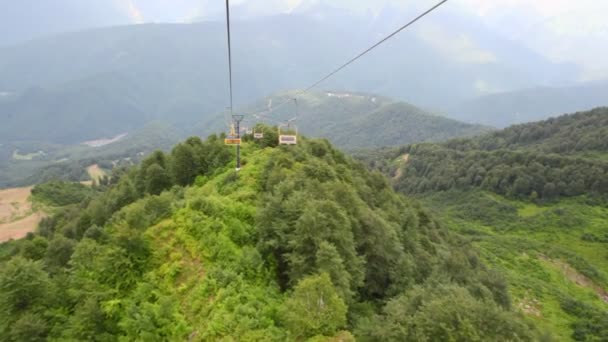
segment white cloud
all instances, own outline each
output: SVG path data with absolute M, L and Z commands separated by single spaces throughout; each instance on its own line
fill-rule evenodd
M 130 16 L 134 23 L 139 24 L 143 23 L 145 21 L 141 11 L 134 2 L 133 0 L 127 0 L 128 12 Z
M 604 58 L 608 53 L 608 21 L 605 16 L 608 11 L 608 1 L 600 0 L 456 0 L 459 10 L 479 16 L 490 29 L 494 30 L 511 39 L 522 42 L 524 45 L 555 62 L 564 62 L 575 63 L 583 68 L 582 80 L 605 79 L 608 68 L 608 58 Z
M 520 42 L 531 49 L 555 62 L 570 62 L 582 66 L 584 70 L 583 78 L 590 79 L 605 77 L 604 70 L 608 70 L 608 23 L 605 18 L 608 11 L 608 0 L 450 0 L 438 11 L 443 16 L 457 15 L 472 16 L 482 21 L 488 29 L 510 39 Z M 378 13 L 387 6 L 404 13 L 404 19 L 410 18 L 412 12 L 404 10 L 420 11 L 433 5 L 440 0 L 237 0 L 231 0 L 231 5 L 235 10 L 233 15 L 250 17 L 302 11 L 317 5 L 324 5 L 336 7 L 360 14 Z M 158 21 L 188 22 L 202 18 L 222 19 L 225 1 L 221 0 L 115 0 L 128 13 L 133 22 Z M 419 30 L 422 37 L 441 51 L 449 54 L 460 61 L 479 64 L 496 62 L 496 56 L 491 52 L 483 49 L 465 32 L 451 32 L 449 25 L 437 21 L 427 19 L 416 25 L 416 29 L 430 23 L 437 23 L 436 27 L 427 27 Z

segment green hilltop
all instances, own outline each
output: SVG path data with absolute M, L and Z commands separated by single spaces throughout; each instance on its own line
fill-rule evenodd
M 0 246 L 0 335 L 7 341 L 36 340 L 233 340 L 245 341 L 292 340 L 332 341 L 375 340 L 533 340 L 538 333 L 516 313 L 503 278 L 482 262 L 469 243 L 447 230 L 434 215 L 415 202 L 395 193 L 382 175 L 370 171 L 323 140 L 301 139 L 299 146 L 276 146 L 276 128 L 260 127 L 266 136 L 260 141 L 245 136 L 242 171 L 234 171 L 234 149 L 223 145 L 222 137 L 190 138 L 174 147 L 170 153 L 154 152 L 137 167 L 119 169 L 91 189 L 54 183 L 40 185 L 34 189 L 34 199 L 55 207 L 55 214 L 41 222 L 38 233 Z
M 451 140 L 440 144 L 419 144 L 369 153 L 359 156 L 367 164 L 391 177 L 394 189 L 419 200 L 452 231 L 459 233 L 478 250 L 484 263 L 499 271 L 509 282 L 514 305 L 524 312 L 528 321 L 557 340 L 600 341 L 608 339 L 608 247 L 608 139 L 608 108 L 598 108 L 591 111 L 573 114 L 534 123 L 518 125 L 475 138 Z

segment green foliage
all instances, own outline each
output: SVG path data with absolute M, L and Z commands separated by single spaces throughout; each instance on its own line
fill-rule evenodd
M 47 274 L 43 269 L 41 262 L 27 260 L 20 257 L 15 257 L 5 264 L 0 274 L 0 297 L 2 306 L 8 314 L 24 311 L 30 307 L 44 303 L 50 285 Z
M 59 181 L 53 181 L 37 185 L 32 190 L 32 194 L 35 198 L 35 199 L 52 206 L 66 206 L 66 205 L 83 203 L 89 199 L 94 195 L 95 191 L 89 187 L 78 183 Z
M 308 338 L 317 335 L 331 336 L 346 324 L 346 315 L 347 307 L 336 291 L 331 282 L 330 277 L 325 273 L 315 276 L 310 276 L 303 279 L 296 285 L 293 292 L 285 302 L 281 312 L 286 326 L 291 332 L 296 339 Z
M 91 199 L 60 208 L 40 225 L 40 234 L 0 248 L 2 305 L 11 309 L 1 328 L 6 336 L 22 336 L 60 340 L 212 340 L 277 341 L 311 339 L 318 341 L 355 340 L 352 331 L 368 334 L 364 323 L 383 315 L 384 306 L 418 288 L 455 287 L 463 290 L 455 297 L 448 294 L 432 297 L 437 306 L 427 310 L 421 306 L 409 312 L 422 324 L 418 335 L 455 336 L 451 329 L 436 330 L 424 325 L 440 306 L 452 306 L 442 320 L 464 308 L 470 311 L 458 323 L 470 327 L 463 336 L 491 337 L 477 320 L 484 315 L 518 332 L 520 322 L 512 314 L 505 280 L 485 267 L 467 243 L 444 230 L 434 216 L 419 205 L 394 193 L 383 175 L 366 171 L 362 165 L 332 148 L 327 141 L 301 138 L 297 146 L 272 146 L 263 141 L 248 141 L 242 147 L 244 166 L 237 174 L 232 167 L 232 151 L 215 135 L 204 141 L 191 137 L 168 154 L 156 152 L 143 160 L 140 166 L 114 172 Z M 28 282 L 32 287 L 20 293 L 17 281 Z
M 386 173 L 405 175 L 394 179 L 396 189 L 407 193 L 416 194 L 454 189 L 465 190 L 480 188 L 515 198 L 551 201 L 559 197 L 578 196 L 584 194 L 593 194 L 605 197 L 608 193 L 608 162 L 585 155 L 592 152 L 603 153 L 608 151 L 605 140 L 606 109 L 597 109 L 589 112 L 563 116 L 559 118 L 540 122 L 520 125 L 471 139 L 455 139 L 442 144 L 420 144 L 382 152 L 377 156 L 362 154 L 361 158 L 370 165 Z M 407 162 L 394 165 L 388 161 L 407 155 Z
M 45 255 L 48 245 L 48 240 L 41 236 L 36 236 L 32 239 L 27 239 L 21 243 L 20 248 L 21 255 L 25 258 L 34 260 L 38 260 L 42 259 Z
M 360 328 L 359 335 L 363 341 L 491 341 L 532 341 L 532 335 L 527 326 L 519 321 L 516 316 L 502 310 L 492 302 L 477 300 L 464 288 L 452 285 L 440 285 L 432 288 L 416 287 L 407 293 L 392 300 L 384 307 L 382 314 L 374 317 Z
M 608 313 L 604 310 L 599 309 L 571 298 L 562 299 L 561 307 L 568 313 L 576 317 L 577 321 L 573 325 L 573 333 L 572 338 L 577 341 L 600 341 L 608 339 Z
M 13 323 L 7 336 L 10 341 L 46 341 L 49 329 L 44 319 L 38 315 L 31 313 L 26 313 Z

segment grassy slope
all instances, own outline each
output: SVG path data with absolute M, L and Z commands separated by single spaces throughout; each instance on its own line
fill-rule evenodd
M 225 283 L 218 282 L 217 275 L 228 269 L 239 269 L 234 265 L 256 263 L 254 245 L 239 246 L 232 241 L 239 240 L 238 234 L 252 235 L 254 228 L 254 216 L 256 208 L 255 183 L 261 169 L 254 166 L 241 170 L 239 182 L 227 188 L 221 184 L 235 173 L 232 169 L 225 171 L 202 186 L 189 188 L 184 196 L 188 207 L 194 204 L 204 206 L 203 213 L 186 208 L 178 210 L 168 219 L 149 229 L 146 234 L 151 243 L 157 265 L 146 277 L 158 281 L 159 290 L 165 295 L 179 299 L 179 307 L 186 321 L 198 330 L 197 339 L 212 339 L 247 327 L 249 337 L 255 337 L 257 329 L 272 327 L 273 321 L 265 322 L 266 326 L 253 326 L 259 323 L 255 316 L 268 316 L 268 312 L 276 309 L 282 296 L 272 274 L 261 269 L 252 282 L 247 275 L 228 274 L 229 279 L 224 279 Z M 261 166 L 255 163 L 264 153 L 263 149 L 249 156 L 246 147 L 243 153 L 252 165 Z M 236 317 L 230 313 L 246 306 L 247 310 Z M 205 275 L 210 272 L 216 274 L 211 277 Z M 244 305 L 248 302 L 253 305 Z
M 547 205 L 540 205 L 507 199 L 488 192 L 471 192 L 467 193 L 451 192 L 425 196 L 422 201 L 429 207 L 433 207 L 450 227 L 470 238 L 488 264 L 499 269 L 508 278 L 515 305 L 527 313 L 527 317 L 542 329 L 551 332 L 560 340 L 570 340 L 573 331 L 570 325 L 575 319 L 560 308 L 560 298 L 567 295 L 603 310 L 608 309 L 608 302 L 603 301 L 597 293 L 608 288 L 608 243 L 586 241 L 581 238 L 585 233 L 600 237 L 608 236 L 608 207 L 588 204 L 584 198 L 574 198 Z

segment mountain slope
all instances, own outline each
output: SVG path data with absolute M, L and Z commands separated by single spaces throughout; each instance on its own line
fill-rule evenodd
M 296 124 L 302 133 L 310 136 L 326 138 L 337 145 L 350 150 L 355 149 L 397 145 L 417 142 L 446 140 L 450 138 L 476 135 L 489 131 L 489 127 L 467 124 L 432 114 L 407 103 L 400 102 L 384 97 L 366 93 L 331 91 L 316 91 L 298 96 L 297 106 L 293 101 L 279 108 L 269 114 L 265 114 L 270 104 L 280 105 L 299 92 L 293 91 L 265 98 L 244 109 L 244 113 L 260 113 L 252 115 L 260 121 L 274 122 L 292 119 L 297 115 Z
M 540 120 L 566 112 L 572 112 L 590 109 L 594 107 L 608 105 L 608 82 L 594 82 L 572 87 L 557 88 L 541 87 L 494 94 L 481 97 L 468 101 L 448 111 L 453 118 L 467 122 L 472 122 L 497 127 L 504 127 L 515 124 Z
M 417 204 L 395 194 L 380 175 L 369 172 L 322 140 L 302 139 L 300 146 L 276 147 L 273 139 L 243 144 L 243 169 L 235 175 L 232 150 L 214 135 L 205 142 L 193 137 L 175 147 L 170 154 L 154 153 L 138 167 L 116 175 L 93 196 L 68 206 L 40 226 L 39 233 L 31 239 L 0 245 L 0 330 L 12 340 L 39 338 L 64 339 L 111 339 L 222 340 L 301 340 L 312 338 L 320 341 L 366 339 L 399 340 L 436 339 L 532 340 L 534 333 L 511 311 L 504 281 L 480 263 L 474 253 L 455 236 L 448 233 Z M 56 185 L 39 187 L 36 192 L 52 204 L 57 193 Z M 263 128 L 267 135 L 277 134 L 270 128 Z
M 99 142 L 98 146 L 91 146 L 83 144 L 71 145 L 60 145 L 41 142 L 17 142 L 0 145 L 0 188 L 11 187 L 36 184 L 54 179 L 77 181 L 90 180 L 85 169 L 93 164 L 99 164 L 102 168 L 109 169 L 123 165 L 131 165 L 157 149 L 167 149 L 179 140 L 180 135 L 171 127 L 158 122 L 151 122 L 140 129 L 129 134 L 115 137 L 116 142 L 111 140 Z
M 513 286 L 510 290 L 517 307 L 536 325 L 558 340 L 603 340 L 608 338 L 608 270 L 606 266 L 608 235 L 608 213 L 605 208 L 608 198 L 608 146 L 605 140 L 608 114 L 606 107 L 534 123 L 519 125 L 471 139 L 457 139 L 439 144 L 419 144 L 391 150 L 378 151 L 362 157 L 370 166 L 381 170 L 392 179 L 394 188 L 401 192 L 418 198 L 446 223 L 451 230 L 464 234 L 480 251 L 483 260 L 500 270 Z
M 21 122 L 28 127 L 21 131 L 12 131 L 8 125 L 0 128 L 6 140 L 13 138 L 0 147 L 0 170 L 6 171 L 0 178 L 0 187 L 27 184 L 36 180 L 48 180 L 51 175 L 63 179 L 79 180 L 92 160 L 107 162 L 134 156 L 138 153 L 167 148 L 184 136 L 183 131 L 159 122 L 145 123 L 157 118 L 136 105 L 143 102 L 132 97 L 131 84 L 121 82 L 120 77 L 111 81 L 124 90 L 114 104 L 119 105 L 108 115 L 104 115 L 103 111 L 111 109 L 106 105 L 98 107 L 102 112 L 86 108 L 91 102 L 79 101 L 80 97 L 57 98 L 42 91 L 36 92 L 25 99 L 16 101 L 26 104 L 47 102 L 44 113 L 26 110 L 23 117 L 11 111 L 12 123 Z M 427 141 L 439 141 L 454 137 L 469 136 L 488 131 L 486 127 L 466 124 L 430 114 L 409 104 L 397 102 L 388 98 L 362 93 L 311 92 L 299 99 L 299 119 L 297 123 L 301 133 L 318 137 L 326 137 L 336 144 L 349 150 Z M 296 107 L 290 103 L 271 115 L 272 119 L 260 114 L 268 108 L 269 101 L 278 104 L 296 92 L 288 92 L 262 99 L 238 112 L 247 114 L 243 127 L 261 123 L 276 123 L 280 120 L 294 118 Z M 200 121 L 187 130 L 189 134 L 198 136 L 226 130 L 223 113 L 218 113 Z M 94 129 L 106 139 L 127 133 L 127 138 L 100 148 L 91 148 L 82 145 L 88 134 L 83 126 Z M 45 115 L 53 115 L 55 123 L 65 127 L 61 130 L 48 130 L 46 126 L 30 123 L 43 122 Z M 23 153 L 45 153 L 44 157 L 38 156 L 32 160 L 15 160 L 13 156 L 14 150 Z M 46 144 L 44 138 L 59 142 L 77 140 L 78 144 Z M 98 97 L 97 87 L 91 82 L 89 97 Z M 57 161 L 66 159 L 70 162 L 53 165 Z M 62 175 L 58 172 L 62 169 L 71 169 Z M 111 79 L 115 75 L 106 75 L 106 79 Z M 36 137 L 36 141 L 30 141 L 31 137 Z M 180 113 L 177 108 L 171 112 Z

